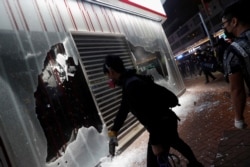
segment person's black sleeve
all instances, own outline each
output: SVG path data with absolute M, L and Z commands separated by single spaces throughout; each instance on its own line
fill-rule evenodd
M 125 101 L 124 98 L 121 103 L 121 105 L 119 111 L 117 113 L 116 117 L 115 117 L 113 126 L 111 130 L 114 131 L 118 132 L 121 128 L 122 127 L 124 122 L 126 119 L 129 112 L 129 110 L 128 106 Z

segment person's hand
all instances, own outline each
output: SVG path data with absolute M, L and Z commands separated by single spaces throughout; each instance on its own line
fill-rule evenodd
M 118 133 L 114 131 L 110 131 L 109 130 L 108 135 L 110 139 L 109 144 L 109 152 L 111 156 L 114 156 L 115 154 L 115 147 L 118 146 L 117 134 Z

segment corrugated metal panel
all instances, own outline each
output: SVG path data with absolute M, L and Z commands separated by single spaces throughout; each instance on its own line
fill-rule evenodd
M 72 36 L 79 54 L 82 65 L 83 71 L 87 81 L 93 97 L 103 121 L 106 125 L 108 129 L 112 126 L 114 118 L 119 108 L 122 95 L 122 92 L 120 88 L 111 89 L 108 85 L 108 78 L 104 75 L 103 70 L 103 64 L 105 56 L 109 54 L 120 56 L 122 58 L 126 68 L 133 68 L 134 66 L 132 59 L 131 53 L 128 45 L 125 36 L 121 35 L 107 34 L 99 34 L 72 32 Z M 139 124 L 136 118 L 130 113 L 127 118 L 122 128 L 119 133 L 118 139 L 120 140 L 129 136 L 129 132 Z

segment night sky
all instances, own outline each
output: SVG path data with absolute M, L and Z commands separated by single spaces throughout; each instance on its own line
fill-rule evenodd
M 198 8 L 197 1 L 199 0 L 166 0 L 166 1 L 163 6 L 167 15 L 168 18 L 164 24 L 165 25 L 166 25 L 165 31 L 166 29 L 167 36 L 175 31 L 188 20 L 198 12 Z

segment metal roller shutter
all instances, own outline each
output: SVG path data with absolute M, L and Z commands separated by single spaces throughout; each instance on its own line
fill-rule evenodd
M 130 49 L 127 43 L 125 36 L 121 35 L 108 34 L 86 33 L 76 32 L 72 32 L 72 37 L 74 41 L 80 57 L 80 60 L 83 71 L 93 98 L 104 123 L 105 123 L 108 129 L 112 126 L 113 120 L 119 108 L 122 94 L 120 88 L 110 89 L 108 86 L 108 79 L 103 73 L 103 64 L 105 56 L 109 54 L 120 56 L 125 64 L 126 68 L 133 68 L 134 66 Z M 125 148 L 131 141 L 143 131 L 142 127 L 134 116 L 130 112 L 122 128 L 119 133 L 118 140 L 119 138 L 119 149 L 121 150 Z

